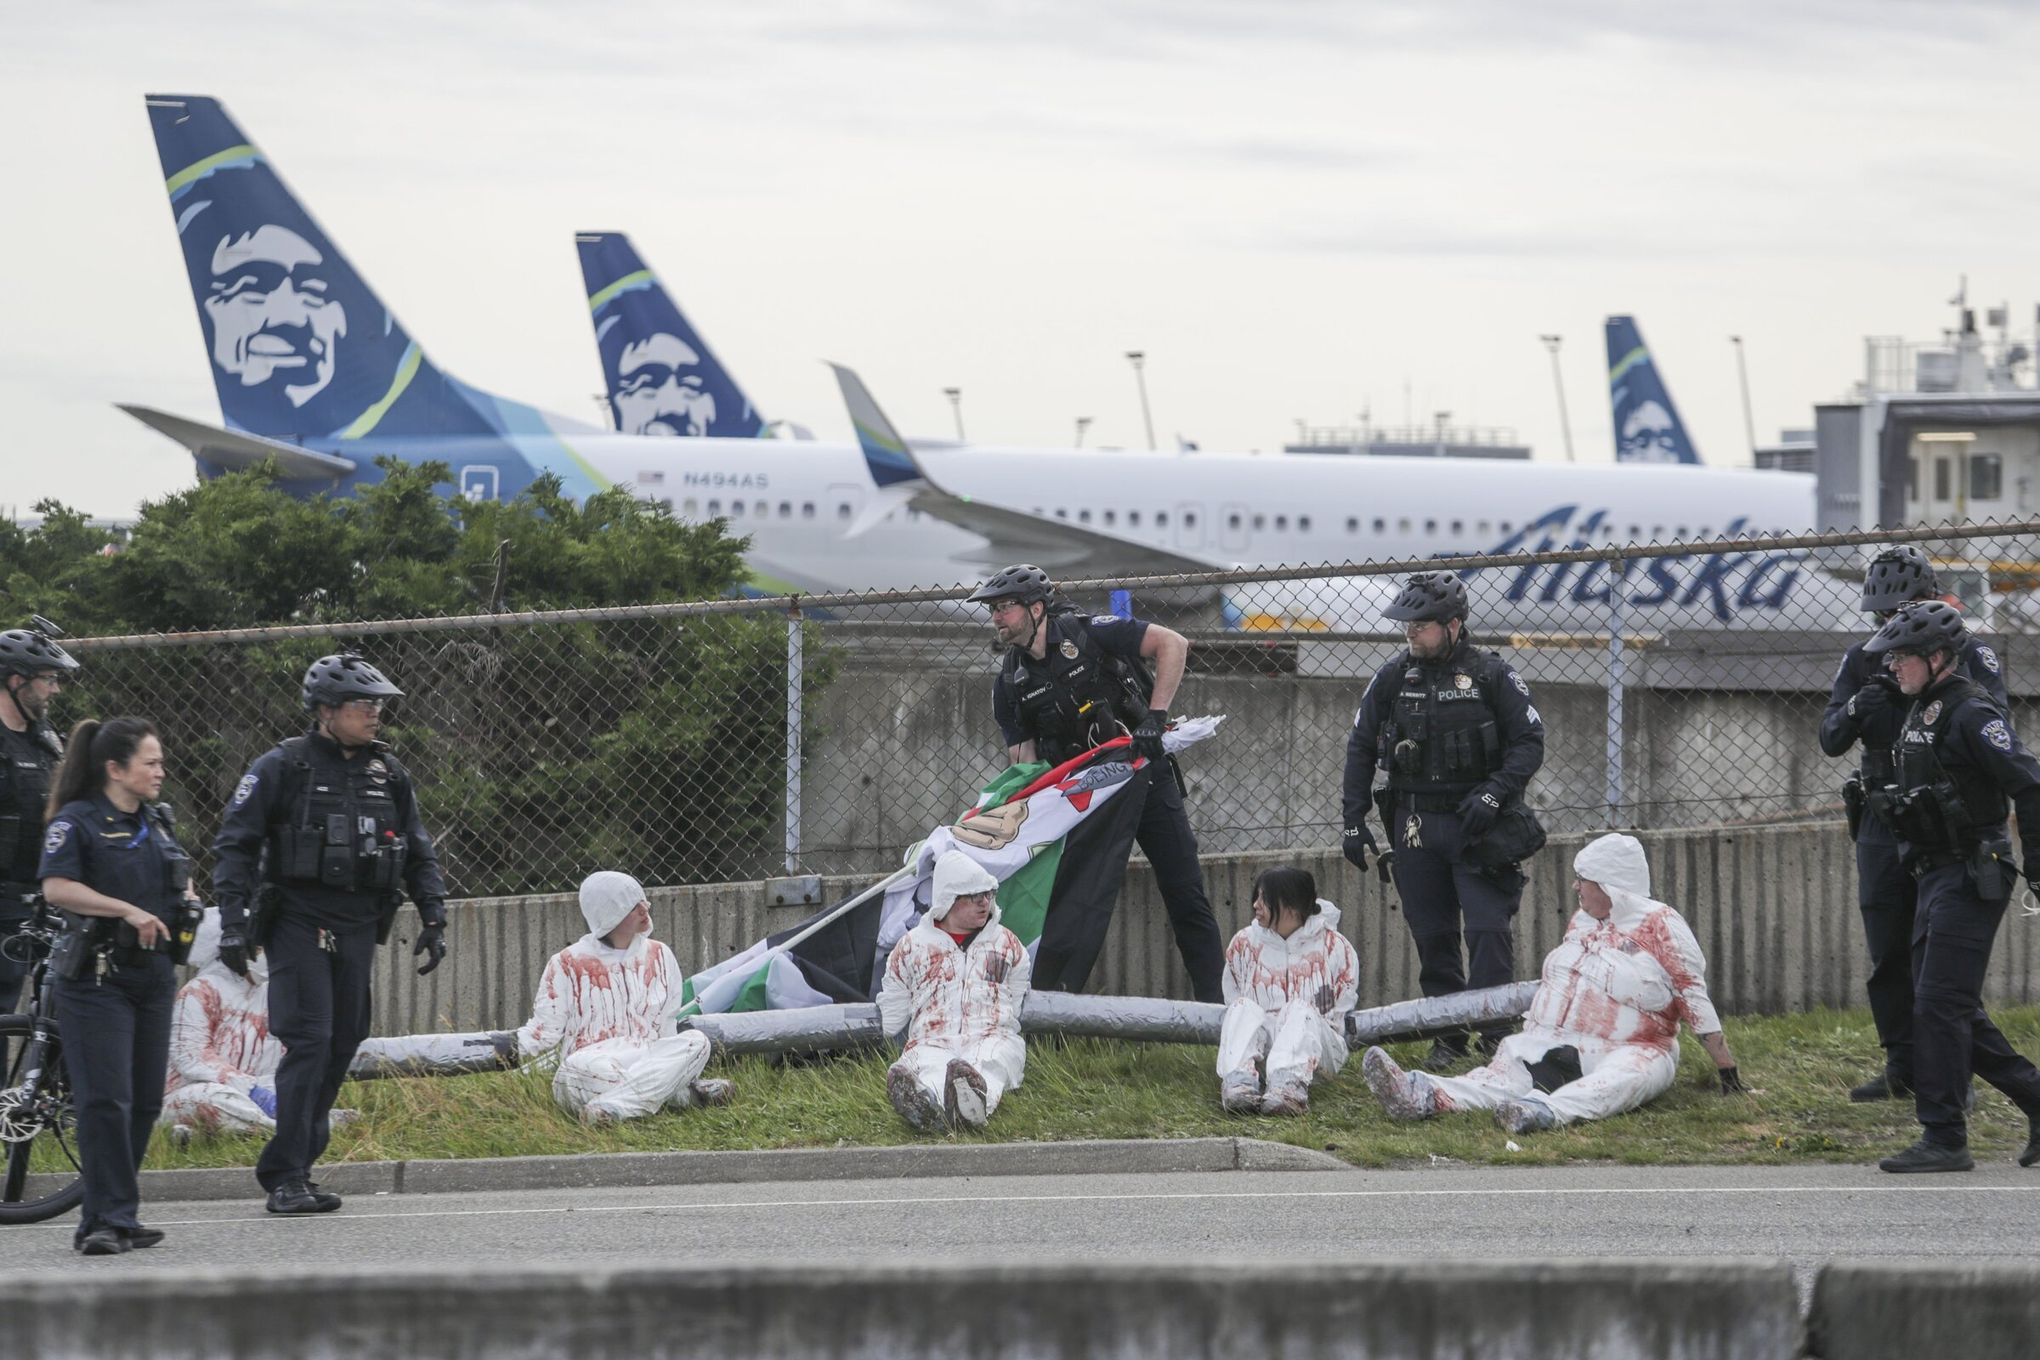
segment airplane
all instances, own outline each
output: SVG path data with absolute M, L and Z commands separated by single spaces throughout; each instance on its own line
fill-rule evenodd
M 341 493 L 381 477 L 375 458 L 447 462 L 460 495 L 510 499 L 548 472 L 575 498 L 621 484 L 691 520 L 721 517 L 751 541 L 752 588 L 770 593 L 950 585 L 1008 561 L 1031 560 L 1064 577 L 1135 576 L 1302 562 L 1442 556 L 1511 548 L 1797 530 L 1812 522 L 1812 479 L 1804 474 L 1668 467 L 1599 468 L 1500 462 L 1472 467 L 1421 458 L 1322 459 L 1272 455 L 910 445 L 860 430 L 860 444 L 627 434 L 598 429 L 465 384 L 434 364 L 215 99 L 155 94 L 145 99 L 224 420 L 220 426 L 134 404 L 122 408 L 190 450 L 202 477 L 272 461 L 294 494 Z M 1759 551 L 1731 582 L 1712 581 L 1688 602 L 1721 623 L 1776 612 L 1794 573 Z
M 1645 343 L 1634 317 L 1623 315 L 1604 319 L 1617 462 L 1630 463 L 1671 463 L 1693 465 L 1702 463 Z

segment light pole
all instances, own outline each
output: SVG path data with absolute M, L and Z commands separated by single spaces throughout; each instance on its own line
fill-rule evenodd
M 1435 424 L 1435 456 L 1442 458 L 1446 456 L 1445 448 L 1446 444 L 1446 432 L 1451 413 L 1448 409 L 1434 412 Z
M 961 413 L 960 402 L 961 388 L 952 386 L 943 388 L 944 395 L 948 398 L 952 406 L 957 436 L 959 443 L 966 442 Z
M 1083 447 L 1088 427 L 1092 422 L 1093 418 L 1088 416 L 1080 416 L 1075 418 L 1075 447 Z
M 1150 450 L 1154 450 L 1156 447 L 1149 403 L 1144 381 L 1144 351 L 1128 351 L 1125 356 L 1132 366 L 1135 373 L 1143 414 L 1144 424 Z
M 1561 421 L 1566 456 L 1569 462 L 1574 461 L 1574 451 L 1558 355 L 1562 336 L 1555 334 L 1543 334 L 1540 338 L 1550 355 Z
M 1755 450 L 1754 430 L 1742 336 L 1732 334 L 1729 338 L 1734 347 L 1736 355 L 1748 446 L 1753 462 Z

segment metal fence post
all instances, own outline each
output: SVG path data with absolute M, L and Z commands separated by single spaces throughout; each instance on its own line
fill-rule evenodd
M 796 596 L 789 604 L 787 612 L 786 760 L 785 799 L 784 867 L 788 876 L 800 872 L 801 850 L 802 766 L 804 662 L 804 633 L 802 613 Z
M 1624 640 L 1624 603 L 1626 560 L 1616 559 L 1609 573 L 1609 640 L 1606 677 L 1605 770 L 1606 826 L 1613 828 L 1619 824 L 1619 811 L 1624 799 L 1624 769 L 1623 718 L 1626 659 Z

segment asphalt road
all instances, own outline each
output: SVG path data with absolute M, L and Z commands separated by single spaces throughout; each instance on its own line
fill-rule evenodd
M 2003 1163 L 1967 1175 L 1892 1178 L 1870 1167 L 1477 1169 L 1455 1167 L 1387 1172 L 1243 1172 L 786 1182 L 618 1189 L 353 1197 L 340 1213 L 303 1220 L 268 1217 L 257 1202 L 146 1203 L 143 1219 L 171 1234 L 162 1248 L 87 1261 L 69 1250 L 73 1220 L 0 1229 L 0 1273 L 228 1269 L 497 1265 L 853 1262 L 871 1260 L 1295 1257 L 1754 1256 L 1792 1260 L 1804 1283 L 1811 1268 L 1834 1257 L 2027 1259 L 2040 1233 L 2040 1172 Z

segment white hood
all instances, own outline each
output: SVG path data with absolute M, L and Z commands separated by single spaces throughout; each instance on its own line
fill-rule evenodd
M 1577 853 L 1574 863 L 1575 877 L 1596 883 L 1608 893 L 1613 907 L 1611 918 L 1619 929 L 1632 930 L 1652 907 L 1661 905 L 1650 896 L 1650 874 L 1643 848 L 1635 837 L 1623 834 L 1609 834 L 1589 842 Z
M 620 872 L 603 870 L 589 875 L 579 887 L 579 904 L 591 934 L 599 937 L 610 934 L 640 902 L 647 900 L 643 887 L 634 877 Z
M 999 880 L 970 856 L 958 850 L 948 850 L 937 860 L 933 874 L 931 907 L 927 919 L 932 922 L 938 922 L 945 918 L 960 896 L 997 891 Z
M 218 964 L 217 972 L 240 981 L 219 963 L 219 943 L 222 932 L 220 912 L 217 908 L 206 908 L 187 960 L 187 965 L 201 972 Z M 265 954 L 257 953 L 248 960 L 250 982 L 257 984 L 267 982 L 268 968 Z

